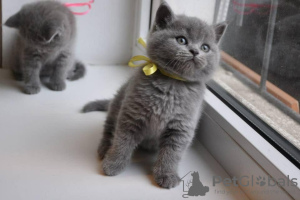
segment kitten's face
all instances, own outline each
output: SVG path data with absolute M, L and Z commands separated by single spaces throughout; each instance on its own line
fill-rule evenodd
M 204 78 L 209 78 L 217 66 L 219 61 L 219 55 L 218 42 L 226 27 L 226 24 L 222 24 L 215 27 L 207 25 L 206 23 L 196 18 L 184 16 L 175 16 L 167 4 L 163 3 L 158 10 L 155 23 L 153 29 L 148 38 L 148 53 L 151 60 L 170 73 L 175 74 L 190 81 L 196 81 L 201 80 Z
M 31 43 L 35 45 L 50 47 L 53 47 L 60 44 L 61 41 L 63 36 L 63 31 L 64 31 L 61 25 L 59 24 L 62 23 L 58 20 L 53 19 L 50 21 L 39 24 L 34 24 L 33 26 L 33 23 L 25 20 L 19 28 L 20 35 L 21 35 L 23 39 L 25 39 L 27 43 Z
M 47 6 L 52 4 L 46 5 L 41 4 L 43 3 L 36 3 L 34 4 L 30 4 L 25 6 L 17 13 L 9 18 L 5 24 L 9 27 L 16 28 L 18 29 L 21 36 L 24 40 L 27 45 L 39 46 L 49 48 L 54 48 L 57 46 L 61 45 L 64 38 L 65 30 L 64 21 L 65 23 L 65 16 L 61 13 L 54 10 Z

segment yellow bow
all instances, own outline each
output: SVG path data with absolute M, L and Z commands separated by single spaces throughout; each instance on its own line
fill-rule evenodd
M 128 64 L 131 67 L 143 67 L 143 70 L 146 76 L 152 75 L 152 74 L 156 72 L 158 68 L 157 67 L 154 63 L 152 63 L 150 59 L 148 57 L 139 55 L 140 56 L 135 56 L 132 58 L 131 59 Z M 137 61 L 146 61 L 146 62 L 139 64 L 135 64 L 133 63 Z
M 131 67 L 143 67 L 143 70 L 145 75 L 148 76 L 153 74 L 159 69 L 162 74 L 171 78 L 183 81 L 187 81 L 186 80 L 180 77 L 169 73 L 162 69 L 157 67 L 157 65 L 152 62 L 151 62 L 150 58 L 149 58 L 145 56 L 137 55 L 139 56 L 133 56 L 135 57 L 131 58 L 128 64 Z M 146 48 L 146 44 L 144 40 L 141 38 L 139 38 L 138 41 L 144 48 Z M 138 61 L 146 61 L 143 63 L 139 64 L 135 64 L 133 63 Z

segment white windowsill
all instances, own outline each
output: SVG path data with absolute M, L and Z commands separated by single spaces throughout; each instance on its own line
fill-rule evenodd
M 88 67 L 88 72 L 85 79 L 73 82 L 68 82 L 66 92 L 54 92 L 43 87 L 40 94 L 31 96 L 21 93 L 17 82 L 12 80 L 7 70 L 0 70 L 0 125 L 1 129 L 0 140 L 0 199 L 41 199 L 45 200 L 60 199 L 70 199 L 75 200 L 90 199 L 183 199 L 182 185 L 170 190 L 161 189 L 154 184 L 151 174 L 151 167 L 153 159 L 152 155 L 139 153 L 135 155 L 133 162 L 123 173 L 115 177 L 109 177 L 101 175 L 100 164 L 96 155 L 96 151 L 101 134 L 106 114 L 97 112 L 88 114 L 83 114 L 79 112 L 83 105 L 92 100 L 112 97 L 121 84 L 127 80 L 131 73 L 130 67 L 122 66 L 100 66 L 96 67 Z M 211 188 L 205 199 L 248 199 L 239 187 L 226 187 L 220 183 L 216 187 L 212 187 L 212 179 L 214 175 L 231 178 L 223 168 L 196 139 L 194 143 L 185 155 L 180 165 L 179 174 L 183 176 L 190 171 L 198 171 L 203 184 Z M 216 191 L 224 191 L 229 190 L 230 194 L 220 196 Z

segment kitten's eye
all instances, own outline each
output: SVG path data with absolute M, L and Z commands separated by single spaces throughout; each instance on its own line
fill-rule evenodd
M 208 51 L 209 53 L 210 49 L 209 45 L 205 44 L 204 43 L 201 47 L 201 50 L 207 53 Z
M 187 40 L 183 37 L 179 37 L 178 36 L 177 41 L 180 45 L 186 45 L 187 44 Z

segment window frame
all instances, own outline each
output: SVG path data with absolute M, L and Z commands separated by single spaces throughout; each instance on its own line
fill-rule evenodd
M 218 145 L 218 134 L 226 134 L 227 137 L 234 141 L 236 148 L 245 153 L 245 154 L 239 156 L 249 156 L 252 160 L 252 164 L 261 168 L 268 175 L 278 180 L 280 178 L 286 178 L 289 174 L 290 180 L 295 177 L 298 182 L 298 186 L 292 189 L 288 187 L 282 187 L 284 192 L 285 192 L 297 199 L 300 194 L 300 187 L 299 183 L 300 177 L 299 168 L 289 160 L 279 151 L 263 137 L 257 132 L 257 129 L 252 128 L 241 116 L 234 112 L 234 110 L 221 100 L 217 94 L 208 86 L 209 89 L 206 91 L 205 102 L 205 109 L 201 121 L 206 121 L 205 117 L 213 120 L 222 129 L 223 133 L 217 133 L 211 130 L 203 124 L 204 128 L 199 127 L 199 130 L 196 136 L 214 157 L 224 168 L 230 174 L 236 176 L 243 175 L 243 169 L 248 167 L 249 163 L 241 163 L 242 157 L 236 157 L 233 162 L 231 158 L 232 155 L 228 154 L 233 147 L 226 141 L 222 141 L 222 146 Z M 246 191 L 241 188 L 248 196 L 252 196 L 253 193 Z M 240 166 L 234 170 L 231 169 L 231 165 Z M 275 189 L 270 186 L 270 190 Z M 267 199 L 265 195 L 262 199 Z
M 138 43 L 137 39 L 140 37 L 141 37 L 146 40 L 151 23 L 152 8 L 152 4 L 153 4 L 152 0 L 137 0 L 136 2 L 135 9 L 136 7 L 135 18 L 134 35 L 133 42 L 133 46 L 132 55 L 134 56 L 136 55 L 145 53 L 145 49 Z
M 214 94 L 217 97 L 225 104 L 235 113 L 246 123 L 268 142 L 283 155 L 300 170 L 300 150 L 298 149 L 282 136 L 275 130 L 262 120 L 255 114 L 226 91 L 214 81 L 210 81 L 207 85 L 208 90 Z

